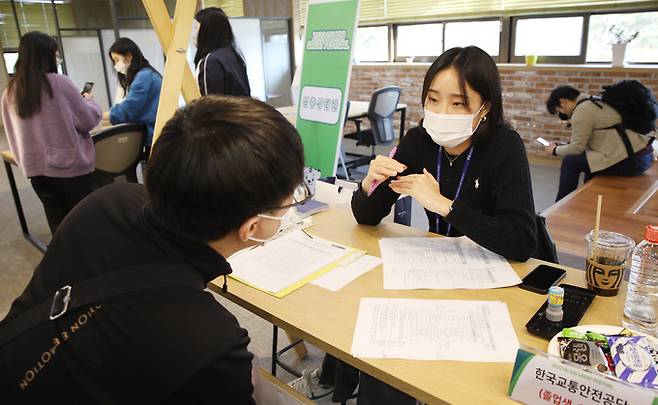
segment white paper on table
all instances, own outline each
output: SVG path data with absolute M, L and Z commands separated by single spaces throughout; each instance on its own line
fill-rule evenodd
M 326 266 L 337 261 L 355 250 L 342 246 L 317 237 L 310 237 L 305 233 L 299 230 L 290 233 L 250 250 L 239 253 L 228 260 L 233 270 L 231 275 L 257 288 L 274 293 L 278 292 L 301 281 Z
M 416 237 L 412 238 L 384 238 L 379 241 L 384 271 L 384 289 L 483 289 L 505 287 L 520 284 L 521 280 L 506 259 L 480 246 L 466 237 L 454 238 L 439 238 L 435 237 L 423 238 Z
M 368 255 L 364 255 L 348 264 L 337 266 L 329 272 L 311 282 L 312 284 L 335 292 L 342 288 L 360 276 L 373 269 L 383 262 L 377 257 Z
M 486 362 L 514 362 L 519 344 L 513 328 L 506 304 L 499 301 L 477 301 L 362 298 L 354 332 L 351 352 L 354 356 L 370 358 L 391 358 L 421 360 L 444 360 Z

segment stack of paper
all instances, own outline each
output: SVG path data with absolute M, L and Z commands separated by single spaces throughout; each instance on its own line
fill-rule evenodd
M 373 358 L 392 358 L 422 360 L 445 360 L 487 362 L 514 362 L 519 344 L 513 328 L 506 304 L 499 301 L 468 301 L 365 298 L 361 300 L 351 351 L 354 356 Z
M 519 284 L 521 280 L 509 264 L 504 258 L 485 249 L 466 237 L 456 238 L 385 238 L 380 240 L 380 248 L 383 261 L 384 275 L 384 289 L 481 289 L 505 287 Z
M 333 243 L 298 230 L 285 235 L 258 247 L 237 254 L 229 259 L 233 272 L 230 277 L 275 296 L 281 297 L 297 289 L 339 265 L 344 261 L 349 261 L 353 255 L 363 256 L 363 252 Z

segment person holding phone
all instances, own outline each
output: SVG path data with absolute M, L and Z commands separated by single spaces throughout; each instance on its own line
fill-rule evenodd
M 193 31 L 193 41 L 197 48 L 194 61 L 198 74 L 198 84 L 202 95 L 219 94 L 250 97 L 250 87 L 247 72 L 246 64 L 242 55 L 235 43 L 235 38 L 228 17 L 221 8 L 209 7 L 198 12 L 195 17 Z
M 32 186 L 43 204 L 49 227 L 53 234 L 70 210 L 87 195 L 93 191 L 91 175 L 95 166 L 94 145 L 89 133 L 101 121 L 101 109 L 88 91 L 81 96 L 79 89 L 68 77 L 57 73 L 58 43 L 49 35 L 39 32 L 28 32 L 20 40 L 15 72 L 2 96 L 2 117 L 10 149 L 23 173 L 29 178 Z
M 123 93 L 124 97 L 121 102 L 115 103 L 110 110 L 108 117 L 111 124 L 134 123 L 146 125 L 147 129 L 145 146 L 148 152 L 151 146 L 163 77 L 150 65 L 135 42 L 128 38 L 120 38 L 110 47 L 109 55 L 118 76 L 120 87 L 116 90 Z

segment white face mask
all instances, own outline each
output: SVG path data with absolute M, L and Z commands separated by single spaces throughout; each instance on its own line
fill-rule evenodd
M 130 64 L 126 64 L 123 60 L 119 60 L 114 66 L 114 69 L 119 73 L 126 75 L 130 66 Z
M 462 114 L 442 114 L 436 113 L 424 108 L 424 113 L 423 126 L 436 144 L 446 147 L 454 147 L 462 143 L 472 136 L 481 121 L 479 120 L 477 125 L 473 129 L 473 119 L 477 116 L 484 106 L 484 103 L 475 114 L 470 115 Z
M 271 220 L 279 220 L 279 226 L 275 232 L 270 237 L 263 239 L 252 237 L 248 237 L 249 240 L 260 243 L 265 243 L 270 241 L 276 238 L 287 226 L 292 220 L 293 213 L 292 215 L 293 210 L 289 209 L 284 215 L 279 217 L 262 214 L 258 214 L 257 216 L 264 219 Z
M 192 42 L 195 47 L 198 47 L 197 42 L 198 44 L 198 36 L 200 28 L 200 23 L 195 19 L 192 24 L 192 31 L 191 38 Z

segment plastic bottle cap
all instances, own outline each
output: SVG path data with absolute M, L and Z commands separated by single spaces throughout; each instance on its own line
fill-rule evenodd
M 654 225 L 648 225 L 647 227 L 646 225 L 644 239 L 651 243 L 658 243 L 658 226 Z

